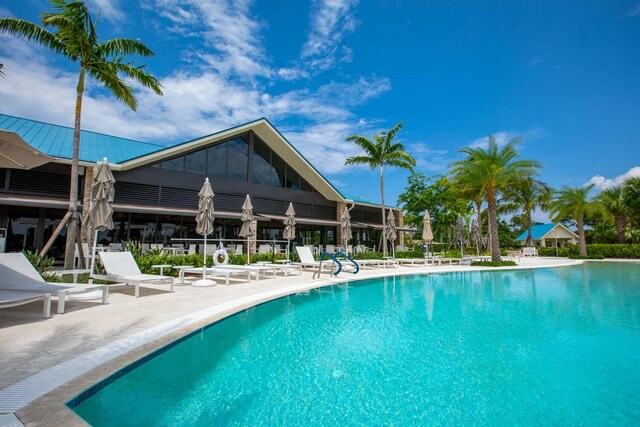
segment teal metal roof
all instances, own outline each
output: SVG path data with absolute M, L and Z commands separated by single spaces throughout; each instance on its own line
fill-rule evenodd
M 25 141 L 38 150 L 53 157 L 71 159 L 73 143 L 73 128 L 2 114 L 0 114 L 0 129 L 16 133 Z M 79 159 L 82 161 L 95 162 L 107 157 L 111 163 L 119 163 L 162 150 L 168 147 L 89 131 L 81 130 Z
M 538 240 L 551 231 L 557 224 L 553 223 L 543 224 L 535 225 L 531 227 L 531 232 L 534 240 Z M 527 237 L 527 229 L 523 233 L 516 238 L 517 241 L 525 241 Z

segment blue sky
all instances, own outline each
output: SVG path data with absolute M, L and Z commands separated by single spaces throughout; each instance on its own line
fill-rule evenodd
M 640 175 L 640 3 L 636 0 L 515 1 L 305 0 L 288 1 L 212 0 L 91 0 L 86 3 L 100 16 L 99 29 L 102 38 L 138 37 L 155 51 L 156 57 L 142 60 L 163 83 L 166 96 L 158 97 L 141 89 L 139 110 L 135 114 L 96 87 L 89 87 L 84 107 L 83 128 L 163 144 L 183 141 L 262 117 L 266 117 L 339 188 L 378 202 L 377 173 L 364 168 L 344 167 L 344 159 L 358 151 L 343 138 L 358 133 L 368 137 L 403 120 L 407 123 L 399 138 L 418 161 L 418 170 L 430 175 L 446 172 L 447 163 L 458 158 L 460 147 L 479 143 L 490 132 L 501 141 L 523 136 L 522 155 L 543 161 L 542 179 L 556 187 L 596 182 L 601 189 L 631 175 Z M 0 81 L 1 112 L 67 125 L 72 125 L 77 68 L 26 42 L 2 34 L 0 38 L 0 62 L 5 64 L 6 77 Z M 0 15 L 36 20 L 49 4 L 41 0 L 0 0 Z M 394 201 L 405 185 L 407 172 L 389 170 L 386 175 L 388 201 Z

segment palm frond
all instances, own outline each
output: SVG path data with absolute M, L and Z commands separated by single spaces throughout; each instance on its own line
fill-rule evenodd
M 372 168 L 373 169 L 377 167 L 379 163 L 375 162 L 371 162 L 371 158 L 364 156 L 351 156 L 353 157 L 348 157 L 345 161 L 345 165 L 356 165 L 360 164 L 362 165 L 366 165 Z
M 104 41 L 99 45 L 99 49 L 102 54 L 107 57 L 127 55 L 136 55 L 148 57 L 154 56 L 154 52 L 139 40 L 135 39 L 119 38 Z
M 31 41 L 34 41 L 58 53 L 64 52 L 64 47 L 58 38 L 52 33 L 34 23 L 24 20 L 12 18 L 0 18 L 0 33 L 9 33 L 21 38 Z

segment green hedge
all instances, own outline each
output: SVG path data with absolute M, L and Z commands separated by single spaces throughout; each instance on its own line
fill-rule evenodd
M 587 244 L 587 250 L 588 256 L 596 259 L 607 258 L 640 258 L 640 244 Z M 579 256 L 579 250 L 578 245 L 570 245 L 558 249 L 558 255 L 564 257 L 575 257 Z M 543 247 L 538 249 L 539 255 L 542 256 L 556 256 L 556 249 L 553 247 Z
M 489 261 L 472 261 L 471 266 L 495 267 L 511 266 L 515 266 L 517 265 L 515 261 L 505 260 L 503 261 L 495 261 L 497 262 Z

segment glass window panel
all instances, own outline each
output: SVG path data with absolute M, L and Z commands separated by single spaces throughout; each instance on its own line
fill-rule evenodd
M 207 175 L 210 179 L 217 178 L 225 178 L 226 174 L 226 160 L 227 142 L 218 144 L 208 148 L 208 160 Z
M 304 191 L 313 191 L 313 189 L 310 184 L 303 179 L 301 179 L 301 190 Z
M 270 158 L 271 150 L 261 141 L 256 138 L 254 143 L 253 160 L 253 182 L 259 184 L 270 184 L 270 175 L 271 171 Z
M 199 150 L 199 151 L 185 155 L 185 160 L 186 158 L 185 164 L 186 162 L 185 168 L 186 172 L 194 173 L 202 175 L 205 175 L 206 171 L 206 166 L 207 154 L 206 150 Z
M 248 163 L 248 145 L 244 139 L 239 137 L 228 141 L 228 164 L 227 175 L 228 179 L 238 180 L 243 181 L 247 181 Z
M 300 189 L 300 177 L 296 171 L 292 168 L 289 166 L 287 166 L 287 183 L 286 187 L 292 189 L 296 190 Z
M 182 157 L 179 157 L 162 162 L 162 169 L 164 169 L 176 171 L 184 171 L 184 156 L 180 156 Z
M 272 171 L 270 180 L 272 185 L 280 187 L 285 187 L 285 175 L 286 165 L 284 161 L 280 157 L 274 153 L 272 153 Z

